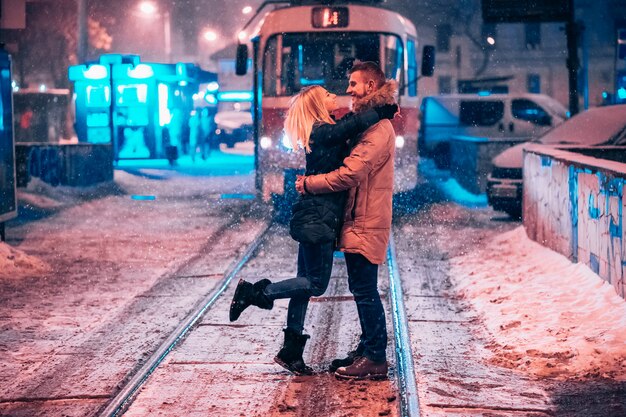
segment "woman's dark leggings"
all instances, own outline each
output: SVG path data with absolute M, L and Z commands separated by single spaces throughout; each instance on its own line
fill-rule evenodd
M 333 264 L 334 242 L 315 244 L 300 243 L 298 254 L 298 268 L 296 277 L 269 284 L 264 290 L 264 294 L 272 300 L 290 298 L 288 309 L 287 327 L 299 334 L 303 333 L 305 317 L 310 297 L 322 295 L 327 289 L 330 279 Z

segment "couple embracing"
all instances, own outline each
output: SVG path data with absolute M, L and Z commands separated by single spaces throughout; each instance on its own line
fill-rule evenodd
M 397 86 L 394 80 L 387 81 L 383 72 L 375 62 L 359 62 L 350 69 L 349 85 L 346 92 L 352 96 L 352 112 L 337 121 L 330 114 L 337 109 L 336 96 L 320 86 L 307 87 L 292 98 L 284 125 L 285 131 L 294 143 L 294 149 L 303 148 L 306 153 L 306 172 L 296 180 L 296 188 L 300 195 L 294 204 L 289 234 L 299 242 L 297 277 L 275 282 L 265 278 L 253 284 L 242 280 L 238 283 L 230 309 L 230 320 L 234 322 L 249 305 L 271 310 L 274 300 L 289 298 L 287 325 L 284 331 L 284 344 L 273 360 L 296 375 L 311 375 L 314 371 L 303 361 L 303 351 L 309 336 L 303 333 L 305 317 L 310 297 L 323 295 L 329 283 L 335 248 L 345 253 L 349 288 L 355 299 L 362 333 L 357 346 L 345 358 L 333 360 L 329 368 L 339 379 L 386 379 L 388 370 L 386 358 L 387 335 L 384 311 L 377 286 L 378 266 L 384 261 L 391 227 L 395 144 L 395 133 L 390 121 L 399 110 L 395 100 Z

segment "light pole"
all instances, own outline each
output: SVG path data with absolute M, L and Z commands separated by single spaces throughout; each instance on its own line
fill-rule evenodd
M 155 4 L 152 1 L 146 0 L 139 3 L 139 9 L 143 16 L 152 16 L 161 17 L 163 21 L 164 29 L 164 50 L 166 58 L 166 63 L 171 63 L 172 59 L 171 44 L 171 26 L 170 15 L 169 11 L 162 10 L 164 11 L 159 12 Z
M 85 62 L 87 54 L 88 44 L 87 16 L 87 9 L 86 0 L 78 0 L 77 3 L 78 30 L 77 53 L 77 62 L 81 63 Z

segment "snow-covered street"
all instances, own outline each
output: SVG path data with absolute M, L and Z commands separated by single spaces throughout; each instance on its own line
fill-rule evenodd
M 173 170 L 166 166 L 134 166 L 116 170 L 114 183 L 86 189 L 51 187 L 35 180 L 19 192 L 20 218 L 7 224 L 7 242 L 0 247 L 0 416 L 96 415 L 204 296 L 212 292 L 229 266 L 271 223 L 270 207 L 251 198 L 255 189 L 250 157 L 224 154 L 219 165 L 182 164 Z M 413 192 L 401 196 L 395 215 L 394 232 L 422 416 L 626 416 L 626 303 L 599 276 L 528 239 L 521 224 L 480 204 L 462 204 L 449 200 L 439 184 L 423 180 Z M 303 416 L 315 409 L 323 415 L 352 416 L 398 415 L 395 381 L 344 383 L 323 372 L 312 377 L 292 377 L 271 361 L 280 345 L 286 302 L 272 311 L 244 316 L 241 324 L 228 324 L 227 313 L 233 283 L 187 339 L 178 346 L 144 386 L 126 415 Z M 313 336 L 304 356 L 315 370 L 322 372 L 332 358 L 351 348 L 357 334 L 356 313 L 347 289 L 344 261 L 339 255 L 328 292 L 313 303 L 306 330 Z M 253 281 L 268 275 L 287 278 L 295 272 L 295 244 L 283 226 L 273 224 L 259 249 L 240 275 Z M 387 272 L 383 266 L 378 282 L 386 297 Z M 393 369 L 393 345 L 388 353 Z M 334 395 L 316 393 L 321 388 Z

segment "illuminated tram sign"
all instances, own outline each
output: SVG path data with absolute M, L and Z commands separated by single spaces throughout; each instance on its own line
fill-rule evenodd
M 349 22 L 349 11 L 347 7 L 316 7 L 312 9 L 312 26 L 315 28 L 344 28 L 348 26 Z

